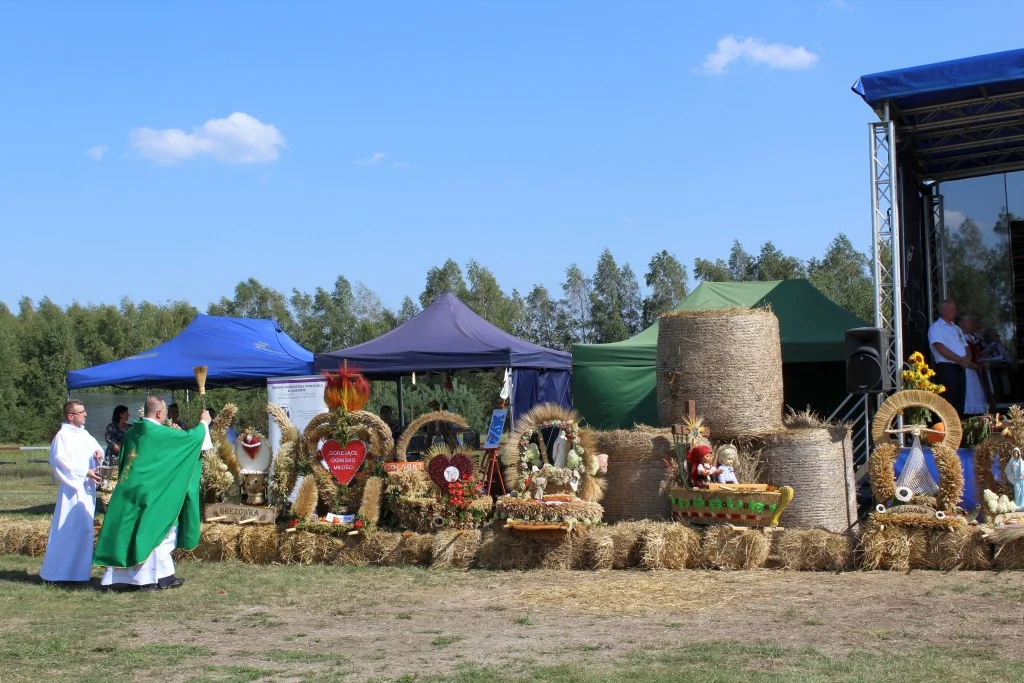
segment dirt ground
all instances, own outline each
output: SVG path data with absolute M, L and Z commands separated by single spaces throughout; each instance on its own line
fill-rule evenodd
M 353 600 L 339 594 L 337 601 L 312 610 L 304 603 L 242 607 L 221 614 L 208 631 L 191 623 L 136 626 L 141 641 L 195 643 L 213 649 L 216 661 L 233 662 L 242 654 L 286 647 L 297 654 L 290 672 L 300 679 L 306 667 L 297 653 L 335 652 L 359 654 L 346 659 L 344 669 L 356 678 L 397 677 L 424 672 L 444 672 L 463 662 L 485 666 L 609 663 L 633 651 L 656 650 L 685 643 L 729 641 L 811 648 L 840 656 L 854 650 L 896 650 L 998 641 L 1006 653 L 1020 652 L 1024 630 L 1024 581 L 1018 574 L 917 572 L 909 574 L 873 573 L 818 574 L 767 570 L 746 572 L 532 572 L 528 573 L 434 572 L 429 582 L 396 581 L 394 592 L 376 590 Z

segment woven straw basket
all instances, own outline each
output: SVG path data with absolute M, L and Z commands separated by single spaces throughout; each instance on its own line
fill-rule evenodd
M 722 311 L 679 311 L 666 314 L 660 318 L 657 352 L 657 388 L 659 419 L 666 425 L 682 422 L 686 412 L 686 400 L 692 399 L 714 438 L 728 439 L 768 434 L 782 428 L 783 392 L 781 349 L 778 318 L 769 310 L 736 308 Z
M 670 429 L 639 428 L 634 430 L 620 430 L 596 432 L 598 453 L 608 454 L 607 488 L 602 503 L 605 510 L 605 522 L 612 523 L 630 520 L 653 519 L 668 519 L 672 513 L 669 499 L 661 491 L 661 485 L 666 476 L 666 468 L 662 458 L 673 458 L 673 441 Z
M 768 480 L 779 486 L 788 485 L 796 490 L 796 498 L 787 510 L 784 522 L 787 527 L 819 528 L 836 533 L 846 533 L 857 519 L 853 462 L 853 449 L 849 429 L 845 425 L 839 426 L 792 429 L 776 433 L 767 439 L 761 452 Z

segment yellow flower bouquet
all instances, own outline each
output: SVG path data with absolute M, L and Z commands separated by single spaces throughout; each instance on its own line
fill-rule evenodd
M 901 374 L 904 389 L 911 389 L 927 391 L 938 394 L 945 392 L 947 388 L 943 385 L 935 383 L 931 380 L 937 373 L 928 366 L 922 352 L 914 352 L 909 357 L 907 363 L 908 369 L 904 369 Z M 931 412 L 922 407 L 911 407 L 906 410 L 905 417 L 907 423 L 927 425 L 931 418 Z

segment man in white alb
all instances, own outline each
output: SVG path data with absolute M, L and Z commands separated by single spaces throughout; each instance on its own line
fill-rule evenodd
M 84 429 L 87 413 L 81 401 L 71 400 L 64 404 L 65 421 L 52 441 L 49 462 L 59 486 L 53 518 L 44 559 L 39 575 L 46 582 L 65 583 L 89 582 L 93 552 L 96 484 L 102 481 L 94 469 L 102 462 L 103 450 L 98 442 Z
M 966 394 L 966 369 L 970 364 L 970 356 L 967 349 L 967 343 L 961 328 L 955 323 L 956 305 L 953 300 L 945 300 L 938 305 L 939 318 L 929 328 L 928 339 L 936 374 L 935 382 L 945 386 L 946 390 L 942 395 L 956 410 L 959 416 L 963 419 Z

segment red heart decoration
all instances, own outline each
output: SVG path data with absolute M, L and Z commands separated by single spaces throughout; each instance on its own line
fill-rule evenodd
M 366 453 L 366 445 L 363 441 L 353 440 L 343 446 L 335 440 L 327 440 L 321 450 L 321 455 L 334 477 L 341 485 L 346 486 L 350 483 L 364 461 Z
M 459 454 L 450 458 L 445 455 L 439 455 L 435 456 L 430 460 L 427 470 L 432 481 L 445 493 L 449 492 L 449 486 L 450 482 L 445 478 L 445 471 L 450 467 L 454 467 L 459 471 L 459 480 L 468 475 L 471 476 L 473 472 L 473 464 L 471 459 L 467 455 Z
M 251 459 L 255 459 L 262 445 L 261 440 L 250 434 L 243 438 L 242 446 L 244 451 Z

